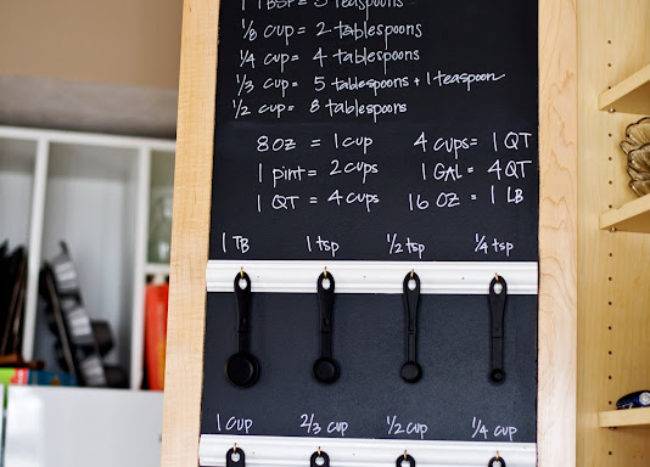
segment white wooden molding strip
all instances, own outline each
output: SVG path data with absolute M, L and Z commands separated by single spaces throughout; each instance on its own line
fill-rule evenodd
M 534 262 L 422 262 L 416 263 L 400 262 L 333 261 L 250 261 L 210 260 L 208 264 L 206 274 L 208 292 L 233 292 L 235 275 L 243 268 L 251 278 L 253 292 L 298 293 L 316 293 L 316 278 L 322 273 L 325 267 L 336 279 L 336 293 L 401 294 L 404 276 L 411 270 L 415 270 L 421 279 L 421 292 L 425 294 L 452 294 L 456 295 L 473 294 L 487 294 L 490 282 L 496 273 L 507 280 L 509 294 L 532 295 L 537 294 L 538 284 L 538 264 Z
M 406 451 L 415 459 L 417 467 L 486 467 L 491 459 L 498 453 L 505 461 L 508 467 L 534 467 L 536 463 L 536 445 L 532 443 L 505 443 L 383 440 L 335 439 L 284 437 L 234 436 L 226 435 L 201 435 L 199 450 L 200 466 L 205 467 L 224 467 L 226 452 L 236 444 L 245 451 L 246 466 L 265 467 L 287 467 L 308 465 L 310 457 L 319 447 L 329 455 L 331 467 L 395 467 L 397 458 Z

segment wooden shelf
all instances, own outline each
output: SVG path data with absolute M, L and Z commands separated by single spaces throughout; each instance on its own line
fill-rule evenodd
M 650 408 L 636 408 L 634 409 L 606 411 L 599 412 L 599 427 L 624 427 L 643 426 L 650 425 Z
M 599 96 L 599 109 L 608 111 L 613 108 L 618 112 L 637 114 L 650 114 L 650 65 L 646 65 L 645 67 L 612 87 Z
M 650 194 L 629 202 L 619 208 L 608 211 L 604 213 L 600 216 L 600 229 L 609 229 L 614 228 L 621 231 L 646 233 L 650 233 Z

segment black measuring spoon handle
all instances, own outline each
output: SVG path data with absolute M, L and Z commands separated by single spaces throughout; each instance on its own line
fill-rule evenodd
M 227 451 L 226 456 L 226 467 L 245 467 L 246 463 L 244 451 L 240 448 L 236 447 Z
M 321 347 L 321 358 L 332 358 L 332 330 L 333 310 L 335 298 L 335 284 L 334 277 L 329 273 L 324 273 L 320 275 L 317 283 L 319 304 L 320 320 L 320 329 L 321 337 L 320 341 Z
M 239 339 L 239 352 L 249 352 L 250 346 L 251 295 L 251 281 L 249 277 L 245 272 L 241 272 L 235 279 L 234 284 L 234 288 L 236 297 L 238 313 L 238 327 L 237 331 Z
M 226 363 L 226 375 L 231 382 L 235 385 L 242 388 L 247 388 L 253 386 L 258 381 L 260 372 L 260 365 L 258 359 L 250 353 L 251 317 L 251 279 L 243 270 L 235 276 L 234 283 L 234 291 L 236 299 L 237 311 L 237 325 L 238 351 L 229 358 Z
M 407 324 L 407 350 L 408 360 L 415 362 L 417 359 L 417 329 L 418 311 L 420 299 L 420 292 L 421 284 L 419 276 L 416 273 L 412 272 L 405 277 L 403 285 L 403 291 L 405 303 L 405 308 Z
M 333 312 L 335 297 L 335 283 L 333 275 L 325 271 L 318 277 L 317 286 L 319 309 L 320 333 L 320 356 L 313 365 L 313 373 L 316 380 L 324 384 L 333 384 L 340 378 L 340 368 L 338 363 L 333 357 Z
M 330 457 L 326 452 L 319 450 L 313 453 L 310 458 L 310 467 L 330 467 Z
M 405 453 L 405 454 L 399 456 L 396 460 L 396 467 L 403 467 L 405 463 L 406 465 L 407 463 L 409 467 L 416 467 L 416 462 L 414 458 L 410 455 Z
M 491 346 L 490 350 L 491 358 L 491 365 L 490 378 L 492 382 L 497 384 L 501 383 L 505 380 L 504 359 L 504 320 L 507 297 L 507 283 L 503 277 L 499 276 L 495 276 L 491 281 L 489 290 L 488 299 L 490 311 Z
M 496 456 L 491 459 L 488 464 L 488 467 L 507 467 L 505 460 L 500 456 Z

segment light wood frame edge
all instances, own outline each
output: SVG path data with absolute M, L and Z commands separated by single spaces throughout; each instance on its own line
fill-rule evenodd
M 576 425 L 577 323 L 577 15 L 575 0 L 540 0 L 539 7 L 540 231 L 539 358 L 538 421 L 538 450 L 540 466 L 575 466 Z M 185 0 L 184 4 L 175 179 L 171 277 L 161 465 L 165 467 L 197 466 L 201 403 L 204 325 L 206 290 L 205 273 L 208 257 L 210 214 L 219 0 Z
M 539 0 L 539 95 L 540 207 L 539 220 L 540 266 L 538 352 L 538 466 L 576 466 L 577 362 L 577 219 L 578 123 L 578 63 L 577 0 Z
M 184 0 L 183 12 L 176 155 L 175 162 L 170 286 L 161 462 L 164 467 L 189 467 L 198 465 L 198 448 L 200 424 L 206 291 L 206 270 L 208 255 L 212 185 L 213 143 L 215 100 L 219 0 Z

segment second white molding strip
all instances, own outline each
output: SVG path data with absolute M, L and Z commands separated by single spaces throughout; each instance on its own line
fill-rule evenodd
M 509 294 L 526 295 L 536 295 L 538 290 L 538 262 L 415 262 L 321 261 L 248 261 L 212 260 L 208 262 L 206 276 L 208 292 L 233 292 L 234 277 L 243 268 L 251 279 L 253 292 L 290 293 L 316 293 L 316 279 L 326 268 L 336 279 L 336 293 L 375 294 L 402 294 L 402 283 L 405 276 L 410 270 L 415 270 L 421 279 L 421 292 L 425 294 L 486 295 L 491 280 L 497 273 L 507 281 Z
M 331 467 L 395 467 L 397 458 L 406 450 L 415 459 L 417 467 L 486 467 L 489 461 L 498 451 L 509 467 L 534 467 L 536 463 L 536 445 L 532 443 L 453 442 L 443 441 L 421 441 L 334 439 L 285 437 L 239 436 L 215 435 L 201 435 L 199 451 L 200 465 L 207 467 L 224 467 L 226 452 L 236 444 L 246 453 L 246 465 L 257 467 L 282 467 L 305 466 L 309 464 L 309 458 L 319 447 L 330 455 Z

